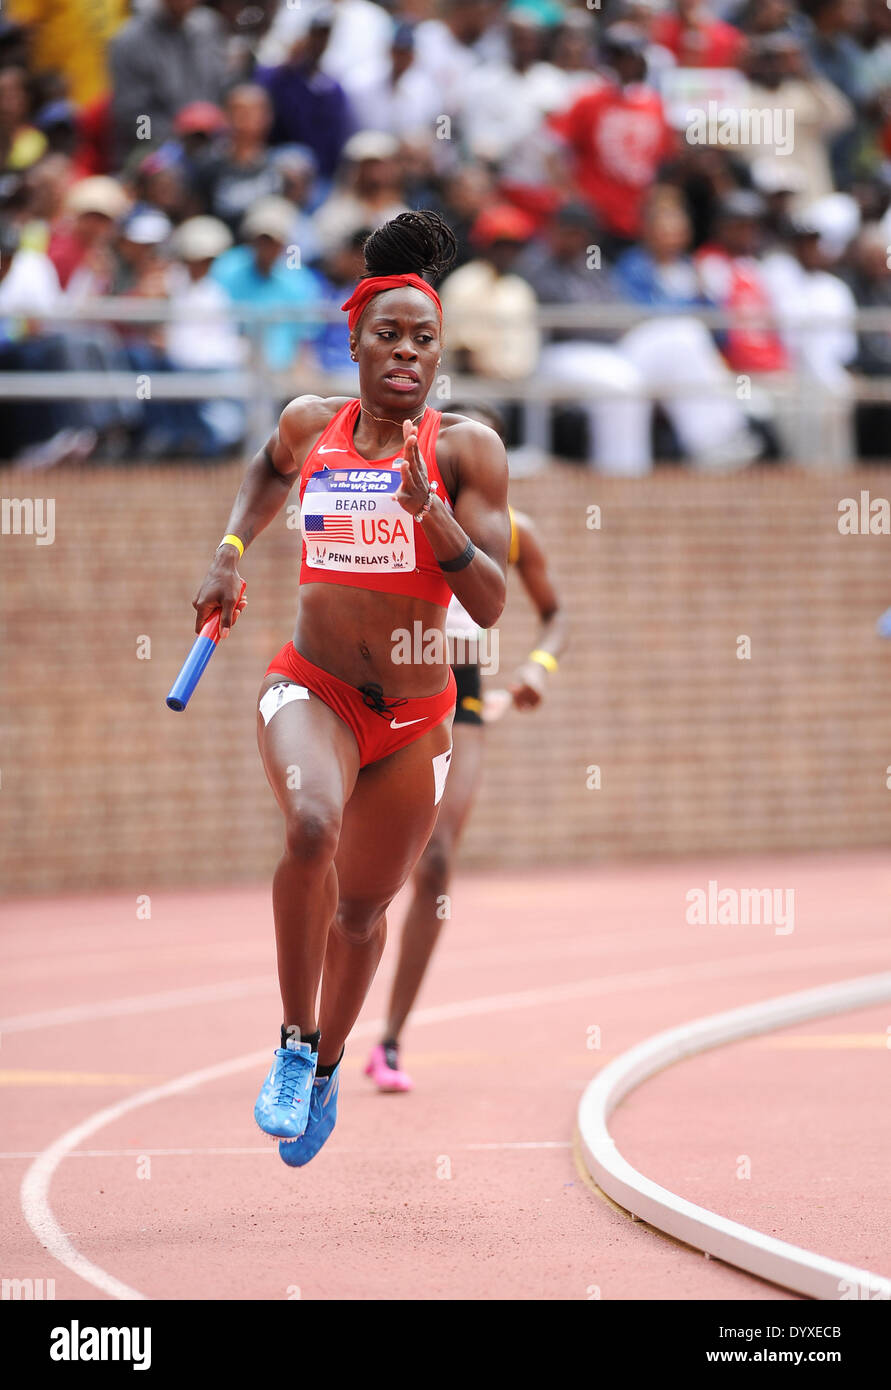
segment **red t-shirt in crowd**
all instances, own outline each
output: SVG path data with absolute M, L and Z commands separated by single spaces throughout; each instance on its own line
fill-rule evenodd
M 83 244 L 67 226 L 61 224 L 51 232 L 47 249 L 47 253 L 57 272 L 61 288 L 65 290 L 84 257 L 85 249 Z
M 580 95 L 568 110 L 552 117 L 552 126 L 567 141 L 575 157 L 576 175 L 580 191 L 590 202 L 606 229 L 625 238 L 639 234 L 642 198 L 654 180 L 660 163 L 673 151 L 674 135 L 667 122 L 659 94 L 642 83 L 623 87 L 609 81 Z
M 652 41 L 668 49 L 674 55 L 679 66 L 697 68 L 724 68 L 737 66 L 744 46 L 744 38 L 739 30 L 718 19 L 707 19 L 701 25 L 683 27 L 679 15 L 663 14 L 654 18 L 651 33 Z
M 771 299 L 757 259 L 749 257 L 733 257 L 719 245 L 709 244 L 700 248 L 694 259 L 704 293 L 718 306 L 734 313 L 738 325 L 722 334 L 722 352 L 728 364 L 737 371 L 771 372 L 783 370 L 788 364 L 786 353 L 778 333 L 763 321 L 763 312 L 771 310 Z M 746 317 L 751 317 L 751 324 L 745 324 Z

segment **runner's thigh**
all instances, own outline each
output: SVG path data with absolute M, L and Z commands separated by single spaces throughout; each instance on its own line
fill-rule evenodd
M 438 784 L 447 769 L 451 738 L 450 720 L 446 720 L 399 751 L 361 770 L 344 812 L 336 864 L 342 902 L 350 899 L 388 903 L 406 880 L 428 840 L 435 823 L 442 786 Z
M 286 816 L 296 811 L 308 812 L 313 810 L 339 814 L 353 789 L 358 771 L 359 756 L 355 739 L 350 729 L 318 695 L 274 672 L 264 680 L 260 694 L 257 719 L 258 745 L 266 774 L 280 807 Z

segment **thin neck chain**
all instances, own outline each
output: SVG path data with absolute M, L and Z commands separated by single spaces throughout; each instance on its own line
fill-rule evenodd
M 393 420 L 387 417 L 379 417 L 371 412 L 360 399 L 360 408 L 362 412 L 377 422 L 382 423 L 389 423 L 399 428 L 402 426 L 402 421 Z M 425 406 L 416 418 L 419 421 L 426 412 L 427 407 Z M 417 421 L 412 418 L 412 425 Z

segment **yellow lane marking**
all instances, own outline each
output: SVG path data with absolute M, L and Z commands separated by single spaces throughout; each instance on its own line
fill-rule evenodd
M 500 1055 L 490 1053 L 466 1051 L 445 1052 L 417 1052 L 405 1051 L 403 1061 L 405 1069 L 410 1073 L 414 1069 L 442 1065 L 458 1066 L 465 1065 L 484 1065 L 496 1062 L 515 1063 L 517 1059 L 517 1053 Z M 363 1053 L 359 1055 L 345 1056 L 341 1069 L 345 1072 L 363 1072 L 367 1059 L 367 1054 Z
M 159 1077 L 142 1074 L 13 1069 L 0 1070 L 0 1086 L 121 1086 L 151 1083 Z M 889 1050 L 889 1034 L 883 1033 L 824 1035 L 793 1035 L 752 1040 L 759 1048 L 786 1050 Z M 516 1059 L 513 1054 L 496 1055 L 491 1053 L 463 1051 L 462 1052 L 406 1053 L 405 1065 L 408 1070 L 442 1066 L 489 1066 L 499 1063 L 509 1063 Z M 344 1059 L 343 1071 L 356 1074 L 364 1069 L 366 1057 L 353 1055 Z M 592 1058 L 592 1074 L 613 1055 L 604 1051 Z M 574 1053 L 552 1058 L 555 1064 L 579 1063 L 579 1054 Z M 587 1084 L 591 1075 L 577 1084 Z
M 0 1069 L 0 1086 L 88 1086 L 148 1084 L 163 1079 L 156 1075 L 82 1072 L 26 1069 Z M 445 1066 L 453 1067 L 490 1065 L 494 1062 L 510 1063 L 516 1060 L 515 1053 L 497 1057 L 487 1052 L 454 1052 L 412 1053 L 407 1063 L 410 1069 L 422 1070 L 428 1067 Z M 366 1057 L 362 1054 L 345 1058 L 342 1065 L 344 1072 L 359 1073 L 364 1069 Z M 588 1078 L 578 1084 L 586 1084 Z
M 0 1070 L 0 1086 L 79 1086 L 130 1085 L 140 1083 L 147 1083 L 159 1079 L 142 1074 L 110 1074 L 82 1072 L 27 1070 Z
M 784 1050 L 875 1049 L 889 1049 L 891 1045 L 891 1034 L 884 1033 L 846 1034 L 822 1035 L 813 1034 L 781 1036 L 760 1040 L 760 1046 Z

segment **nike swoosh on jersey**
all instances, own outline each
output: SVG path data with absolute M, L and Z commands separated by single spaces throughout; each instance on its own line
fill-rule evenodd
M 322 454 L 330 452 L 349 452 L 345 449 L 331 446 L 321 446 L 317 449 L 317 453 Z
M 398 729 L 419 722 L 423 722 L 428 716 L 424 716 L 416 719 L 405 721 L 401 721 L 391 720 L 390 725 L 391 729 Z

